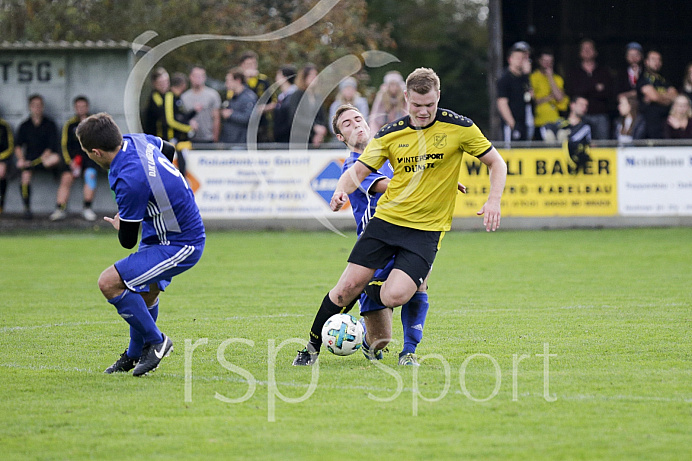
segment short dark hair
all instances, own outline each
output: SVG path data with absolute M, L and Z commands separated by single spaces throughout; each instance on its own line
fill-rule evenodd
M 28 98 L 28 103 L 30 104 L 34 99 L 38 99 L 43 103 L 45 103 L 43 96 L 37 93 L 33 93 L 35 94 L 31 94 Z
M 99 149 L 107 152 L 111 152 L 118 149 L 122 146 L 123 138 L 119 128 L 111 116 L 104 112 L 89 116 L 78 125 L 76 129 L 76 134 L 82 146 L 86 151 L 90 152 L 94 149 Z
M 544 47 L 539 50 L 538 55 L 539 58 L 544 55 L 552 56 L 554 57 L 555 55 L 553 49 L 548 47 Z
M 245 76 L 243 72 L 240 68 L 236 67 L 235 67 L 228 70 L 226 75 L 232 75 L 233 80 L 239 80 L 244 84 L 246 83 Z
M 188 81 L 187 77 L 184 73 L 180 72 L 175 72 L 171 77 L 170 83 L 172 87 L 176 87 L 180 86 L 184 84 L 186 85 Z
M 258 60 L 258 54 L 255 52 L 251 50 L 247 50 L 242 53 L 239 59 L 238 63 L 241 64 L 248 59 L 253 59 Z
M 349 110 L 353 110 L 357 112 L 362 115 L 362 114 L 358 108 L 351 104 L 343 104 L 337 108 L 331 122 L 332 122 L 332 128 L 334 133 L 338 135 L 338 134 L 342 134 L 338 125 L 338 120 L 341 115 L 345 112 Z
M 287 79 L 288 83 L 293 84 L 295 81 L 297 73 L 297 70 L 295 66 L 291 65 L 285 65 L 280 67 L 279 71 L 283 76 L 283 77 Z
M 317 71 L 317 66 L 312 63 L 306 63 L 300 71 L 298 75 L 297 81 L 297 85 L 301 91 L 305 91 L 308 86 L 305 81 L 309 73 L 313 71 Z
M 84 103 L 89 104 L 89 101 L 87 97 L 83 95 L 77 95 L 73 100 L 73 105 L 81 101 L 86 102 Z

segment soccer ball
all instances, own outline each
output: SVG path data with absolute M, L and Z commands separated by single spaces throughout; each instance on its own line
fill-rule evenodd
M 326 321 L 322 329 L 322 341 L 326 348 L 335 355 L 346 356 L 356 352 L 361 346 L 364 333 L 363 327 L 351 314 L 335 314 Z

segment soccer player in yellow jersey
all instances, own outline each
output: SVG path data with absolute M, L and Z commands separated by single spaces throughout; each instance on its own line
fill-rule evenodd
M 444 234 L 451 226 L 462 156 L 467 153 L 476 157 L 488 167 L 490 172 L 490 192 L 486 202 L 477 214 L 484 216 L 484 225 L 487 231 L 495 231 L 500 225 L 500 202 L 505 183 L 507 168 L 502 157 L 471 120 L 448 110 L 438 108 L 440 93 L 440 80 L 432 69 L 420 68 L 412 72 L 406 80 L 406 99 L 409 115 L 386 125 L 378 132 L 355 164 L 341 176 L 331 201 L 331 207 L 335 212 L 345 204 L 348 193 L 353 192 L 368 175 L 380 168 L 388 159 L 394 170 L 393 177 L 386 191 L 379 201 L 374 216 L 355 245 L 348 259 L 348 264 L 336 285 L 324 298 L 320 310 L 337 313 L 354 301 L 364 289 L 367 295 L 377 302 L 388 307 L 400 306 L 407 302 L 425 282 Z M 386 281 L 370 281 L 376 269 L 383 267 L 396 254 L 394 267 Z M 369 338 L 371 350 L 379 350 L 386 346 L 391 338 Z

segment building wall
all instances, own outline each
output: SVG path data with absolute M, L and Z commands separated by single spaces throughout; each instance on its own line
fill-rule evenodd
M 125 128 L 123 101 L 124 88 L 134 61 L 133 53 L 127 48 L 109 49 L 89 49 L 69 48 L 65 49 L 26 50 L 0 49 L 0 116 L 15 128 L 28 116 L 28 96 L 35 93 L 42 94 L 46 103 L 46 114 L 54 120 L 59 128 L 73 115 L 72 101 L 76 95 L 85 95 L 90 100 L 92 112 L 105 111 L 111 113 L 121 128 Z

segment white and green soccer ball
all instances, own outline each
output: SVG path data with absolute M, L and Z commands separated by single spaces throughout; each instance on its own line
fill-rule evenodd
M 326 321 L 322 329 L 322 341 L 325 347 L 335 355 L 344 356 L 350 355 L 357 351 L 361 346 L 364 333 L 363 326 L 351 314 L 335 314 Z

